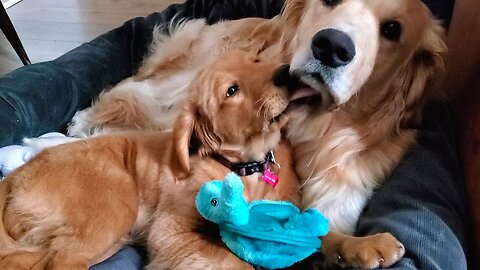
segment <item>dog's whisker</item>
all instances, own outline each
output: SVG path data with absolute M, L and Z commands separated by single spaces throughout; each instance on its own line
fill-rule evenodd
M 257 114 L 258 118 L 260 116 L 262 111 L 265 113 L 266 110 L 264 108 L 266 105 L 268 101 L 268 99 L 264 96 L 263 96 L 259 99 L 260 100 L 258 101 L 263 100 L 262 104 L 260 105 L 258 109 Z
M 259 98 L 255 103 L 256 104 L 261 103 L 259 102 L 264 102 L 264 100 L 265 96 L 263 96 Z

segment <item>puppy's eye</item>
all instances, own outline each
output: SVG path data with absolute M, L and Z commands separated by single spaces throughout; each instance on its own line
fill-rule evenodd
M 218 200 L 215 198 L 214 197 L 211 201 L 211 205 L 215 207 L 216 206 L 218 205 Z
M 236 84 L 235 84 L 231 86 L 227 89 L 226 95 L 227 97 L 231 97 L 231 96 L 235 95 L 239 88 L 240 87 Z
M 338 5 L 341 1 L 342 0 L 323 0 L 326 6 L 334 7 L 334 6 Z
M 392 20 L 384 22 L 380 25 L 380 32 L 382 36 L 389 40 L 394 41 L 399 41 L 401 35 L 402 29 L 401 25 L 398 21 Z

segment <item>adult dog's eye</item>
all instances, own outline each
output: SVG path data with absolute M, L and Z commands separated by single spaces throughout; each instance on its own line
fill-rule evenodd
M 337 5 L 342 1 L 340 0 L 323 0 L 326 6 L 328 6 L 332 7 Z
M 211 205 L 215 207 L 216 206 L 218 205 L 218 200 L 215 198 L 214 197 L 211 201 Z
M 231 86 L 227 89 L 226 95 L 227 97 L 231 97 L 231 96 L 235 95 L 239 88 L 240 87 L 236 84 L 235 84 Z
M 400 39 L 401 34 L 402 30 L 401 24 L 397 21 L 391 20 L 392 21 L 387 21 L 382 23 L 380 27 L 380 32 L 382 36 L 389 40 L 394 41 L 399 41 Z

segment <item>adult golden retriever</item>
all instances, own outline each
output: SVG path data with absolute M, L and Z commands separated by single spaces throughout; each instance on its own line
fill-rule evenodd
M 101 96 L 92 107 L 78 113 L 68 131 L 77 136 L 120 128 L 145 128 L 162 129 L 171 127 L 173 120 L 178 113 L 180 101 L 188 96 L 185 86 L 205 63 L 213 60 L 223 51 L 234 48 L 259 52 L 263 55 L 290 63 L 289 73 L 298 78 L 304 85 L 292 94 L 292 103 L 297 103 L 296 116 L 290 121 L 287 134 L 293 145 L 296 168 L 302 182 L 304 207 L 316 207 L 329 218 L 332 231 L 324 240 L 323 250 L 328 260 L 362 268 L 388 267 L 399 260 L 406 250 L 391 234 L 386 233 L 365 237 L 352 237 L 359 216 L 374 189 L 386 179 L 415 140 L 415 125 L 427 94 L 426 89 L 436 71 L 442 68 L 442 56 L 446 49 L 443 39 L 443 30 L 421 0 L 287 0 L 282 14 L 270 20 L 252 19 L 224 22 L 209 27 L 202 21 L 191 21 L 179 26 L 172 35 L 156 35 L 151 56 L 147 57 L 138 74 L 125 80 Z
M 172 132 L 129 132 L 101 136 L 48 148 L 0 182 L 1 203 L 0 242 L 0 270 L 39 269 L 85 269 L 115 253 L 123 245 L 136 237 L 147 238 L 151 261 L 147 269 L 254 269 L 228 250 L 217 235 L 206 233 L 216 229 L 202 218 L 195 208 L 195 195 L 202 184 L 213 179 L 223 179 L 230 170 L 222 161 L 210 155 L 216 154 L 233 163 L 264 161 L 268 152 L 275 151 L 281 166 L 278 185 L 274 188 L 260 180 L 260 173 L 254 172 L 241 177 L 245 185 L 244 194 L 247 200 L 259 199 L 288 200 L 298 205 L 300 201 L 299 182 L 295 175 L 288 145 L 283 143 L 279 146 L 281 138 L 280 130 L 288 115 L 282 114 L 288 104 L 288 92 L 275 86 L 272 79 L 277 62 L 259 58 L 254 55 L 236 51 L 228 52 L 199 74 L 193 82 L 186 102 Z
M 324 1 L 335 5 L 330 7 L 313 0 L 287 2 L 284 15 L 287 25 L 296 25 L 283 35 L 289 42 L 291 64 L 290 71 L 308 86 L 296 93 L 308 105 L 289 122 L 288 137 L 294 147 L 294 158 L 297 172 L 303 183 L 302 205 L 319 208 L 328 218 L 333 232 L 326 236 L 323 250 L 330 260 L 338 260 L 344 264 L 364 268 L 387 267 L 399 260 L 404 254 L 404 247 L 389 233 L 357 238 L 352 237 L 359 216 L 374 189 L 386 179 L 415 140 L 415 126 L 427 94 L 426 89 L 435 72 L 442 68 L 442 56 L 446 49 L 443 39 L 443 30 L 420 0 L 407 0 Z M 317 112 L 314 100 L 320 95 L 327 112 Z

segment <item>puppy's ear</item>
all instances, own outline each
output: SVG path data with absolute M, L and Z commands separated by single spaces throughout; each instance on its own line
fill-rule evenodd
M 172 171 L 174 175 L 177 179 L 181 179 L 185 178 L 188 174 L 190 170 L 190 161 L 189 159 L 190 155 L 189 151 L 190 147 L 190 142 L 193 134 L 197 116 L 197 106 L 192 102 L 188 102 L 183 108 L 175 123 L 173 131 L 173 142 L 170 160 L 170 166 Z
M 219 149 L 220 143 L 221 141 L 219 136 L 215 134 L 212 124 L 200 111 L 197 105 L 192 102 L 188 102 L 184 107 L 175 124 L 173 134 L 173 148 L 170 165 L 173 173 L 177 179 L 184 179 L 190 171 L 190 150 L 194 151 L 203 156 L 208 155 Z
M 216 151 L 220 148 L 221 140 L 220 136 L 216 133 L 211 122 L 203 113 L 199 112 L 197 120 L 194 127 L 195 138 L 198 144 L 198 151 L 200 155 L 204 156 L 209 155 Z
M 196 119 L 193 130 L 193 140 L 196 147 L 197 153 L 203 156 L 209 155 L 219 149 L 221 140 L 218 134 L 214 128 L 213 122 L 222 119 L 224 116 L 212 113 L 218 109 L 220 105 L 220 101 L 216 97 L 218 90 L 220 87 L 220 79 L 227 75 L 227 73 L 222 72 L 215 68 L 209 68 L 201 72 L 198 78 L 198 83 L 194 85 L 193 91 L 199 94 L 196 99 L 201 105 L 196 107 Z

